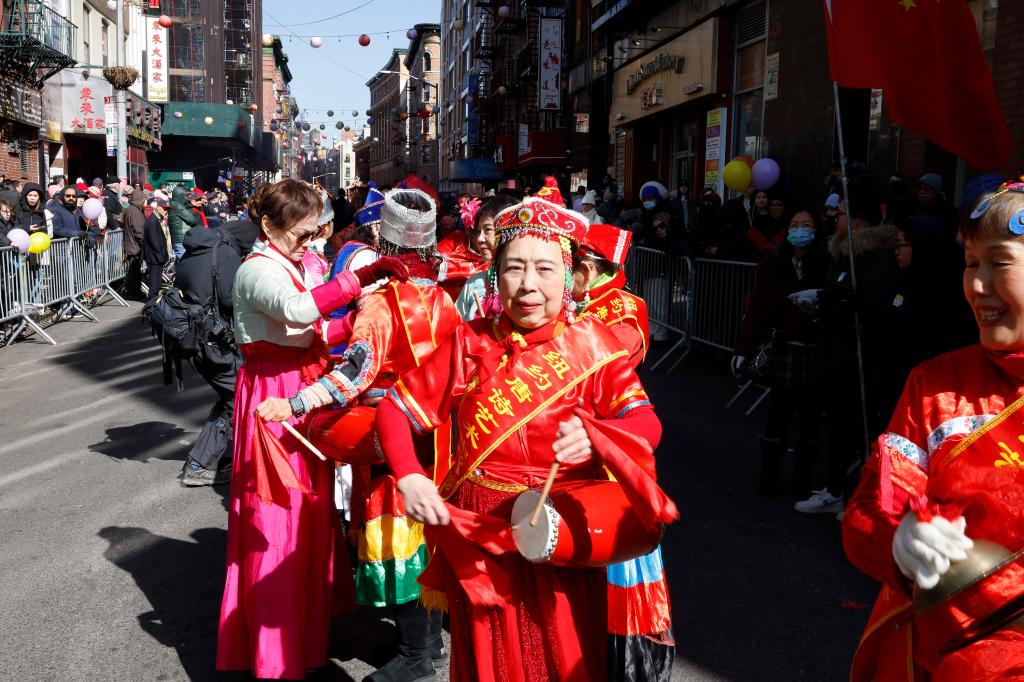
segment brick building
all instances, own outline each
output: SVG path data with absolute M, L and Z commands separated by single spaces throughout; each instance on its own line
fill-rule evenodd
M 409 115 L 410 138 L 409 142 L 410 150 L 407 166 L 408 173 L 415 174 L 436 187 L 439 175 L 437 114 L 439 110 L 439 98 L 441 54 L 440 24 L 416 24 L 413 29 L 415 37 L 411 40 L 405 60 L 405 66 L 410 71 L 406 89 L 403 94 L 402 107 Z
M 372 136 L 367 151 L 369 168 L 366 179 L 384 187 L 396 184 L 406 176 L 407 161 L 409 150 L 410 115 L 401 107 L 409 75 L 405 60 L 408 53 L 407 49 L 394 49 L 388 61 L 366 84 L 370 91 L 370 113 Z

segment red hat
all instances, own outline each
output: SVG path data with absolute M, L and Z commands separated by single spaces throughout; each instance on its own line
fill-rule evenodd
M 626 261 L 633 233 L 608 224 L 595 223 L 588 226 L 583 237 L 580 241 L 582 246 L 592 251 L 601 257 L 620 266 L 624 266 Z
M 84 191 L 82 192 L 87 191 L 88 187 L 85 183 L 85 182 L 79 179 L 76 183 L 75 187 L 76 187 L 77 190 Z
M 543 187 L 536 192 L 534 196 L 564 208 L 567 205 L 561 193 L 556 179 L 552 176 L 546 176 Z
M 191 190 L 191 194 L 193 197 L 200 198 L 205 197 L 206 193 L 198 187 L 196 187 Z
M 144 183 L 143 188 L 145 190 L 150 192 L 154 191 L 154 187 L 149 183 Z

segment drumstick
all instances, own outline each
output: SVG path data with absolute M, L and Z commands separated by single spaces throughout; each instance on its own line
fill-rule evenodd
M 478 309 L 478 313 L 480 317 L 484 317 L 485 314 L 482 302 L 478 293 L 474 291 L 473 296 Z
M 538 521 L 542 510 L 553 485 L 556 473 L 559 467 L 559 462 L 555 461 L 552 465 L 538 501 L 537 505 L 530 519 L 529 523 L 531 527 L 535 527 Z
M 279 423 L 281 423 L 284 428 L 290 432 L 297 440 L 304 445 L 315 455 L 322 461 L 327 461 L 327 459 L 315 446 L 298 432 L 292 425 L 285 421 Z

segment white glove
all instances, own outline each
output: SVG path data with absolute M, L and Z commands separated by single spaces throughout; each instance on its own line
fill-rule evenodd
M 930 589 L 936 586 L 941 576 L 949 569 L 951 562 L 967 559 L 966 551 L 973 547 L 973 541 L 965 535 L 966 520 L 961 516 L 952 522 L 937 515 L 929 522 L 919 522 L 916 513 L 910 512 L 904 516 L 897 529 L 893 541 L 893 556 L 899 569 L 908 579 L 915 580 L 922 589 Z
M 811 316 L 816 315 L 819 309 L 819 303 L 818 296 L 820 289 L 807 289 L 790 294 L 788 298 L 793 301 L 799 308 L 804 313 Z
M 734 378 L 740 378 L 741 371 L 746 362 L 746 357 L 741 355 L 731 357 L 730 368 Z

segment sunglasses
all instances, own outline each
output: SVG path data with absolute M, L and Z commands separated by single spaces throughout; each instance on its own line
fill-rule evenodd
M 324 229 L 319 227 L 316 231 L 300 235 L 293 232 L 290 233 L 296 238 L 298 244 L 304 244 L 317 239 L 324 233 Z

